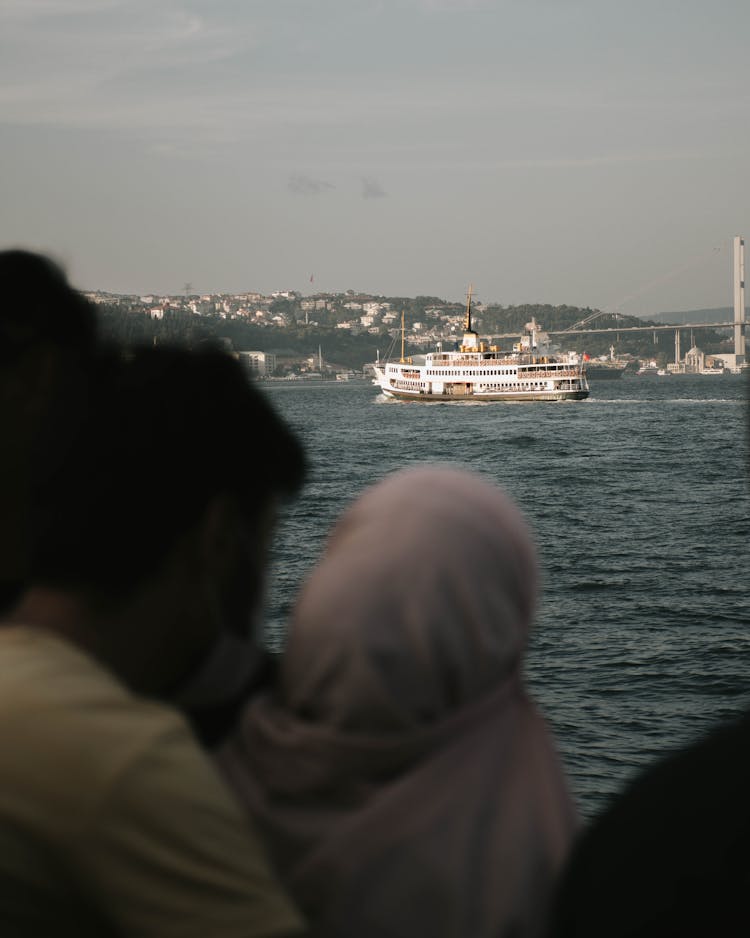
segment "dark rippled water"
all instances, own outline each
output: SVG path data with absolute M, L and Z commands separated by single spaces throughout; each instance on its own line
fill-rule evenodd
M 361 489 L 393 469 L 420 462 L 451 462 L 472 467 L 506 487 L 527 514 L 536 532 L 544 576 L 544 591 L 526 667 L 528 683 L 552 725 L 583 814 L 591 816 L 643 765 L 750 706 L 750 602 L 747 597 L 750 515 L 746 378 L 674 376 L 594 382 L 588 401 L 564 403 L 419 404 L 385 401 L 372 385 L 272 386 L 268 392 L 279 410 L 302 435 L 312 463 L 311 481 L 282 521 L 269 600 L 271 640 L 280 641 L 284 621 L 302 578 L 317 558 L 329 525 Z

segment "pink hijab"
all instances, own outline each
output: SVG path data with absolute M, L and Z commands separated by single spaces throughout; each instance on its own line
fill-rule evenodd
M 542 927 L 549 894 L 573 836 L 577 821 L 551 737 L 541 716 L 522 688 L 520 669 L 537 593 L 537 567 L 530 532 L 520 512 L 501 490 L 476 475 L 446 467 L 399 471 L 363 494 L 335 526 L 322 559 L 304 586 L 293 615 L 275 693 L 250 702 L 238 731 L 219 757 L 231 784 L 257 820 L 286 883 L 310 921 L 312 935 L 459 938 L 537 935 Z

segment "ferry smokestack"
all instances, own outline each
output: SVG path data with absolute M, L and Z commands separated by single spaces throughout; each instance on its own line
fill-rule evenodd
M 745 327 L 746 318 L 745 311 L 744 238 L 737 235 L 734 239 L 734 352 L 736 365 L 742 364 L 745 359 L 746 350 Z

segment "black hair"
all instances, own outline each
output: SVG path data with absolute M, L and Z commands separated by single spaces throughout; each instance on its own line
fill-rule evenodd
M 240 363 L 224 352 L 212 349 L 193 351 L 162 346 L 123 352 L 102 350 L 94 359 L 81 400 L 64 414 L 54 414 L 36 452 L 31 543 L 30 582 L 80 590 L 104 596 L 124 594 L 158 570 L 179 537 L 199 521 L 213 496 L 233 496 L 249 524 L 256 523 L 273 497 L 294 493 L 302 483 L 305 465 L 301 445 L 261 392 L 252 385 Z
M 0 482 L 0 613 L 10 608 L 23 590 L 28 567 L 30 458 L 32 443 L 52 403 L 56 401 L 62 410 L 62 398 L 75 394 L 79 381 L 97 344 L 95 308 L 78 292 L 70 286 L 62 270 L 47 257 L 20 249 L 0 251 L 0 437 L 3 449 Z
M 96 337 L 96 316 L 93 306 L 77 291 L 70 286 L 63 271 L 53 261 L 39 254 L 20 249 L 0 251 L 0 362 L 11 360 L 22 351 L 39 344 L 47 344 L 79 350 L 87 350 L 93 347 Z

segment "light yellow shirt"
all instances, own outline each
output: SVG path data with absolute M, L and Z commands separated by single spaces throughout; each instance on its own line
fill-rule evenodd
M 3 937 L 112 935 L 197 938 L 294 935 L 301 931 L 300 921 L 271 872 L 257 835 L 176 711 L 132 695 L 107 671 L 76 647 L 41 630 L 0 626 L 0 933 Z

